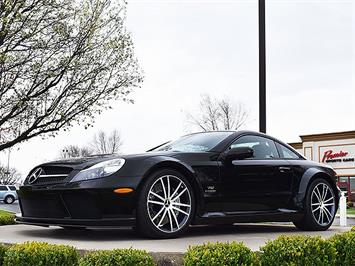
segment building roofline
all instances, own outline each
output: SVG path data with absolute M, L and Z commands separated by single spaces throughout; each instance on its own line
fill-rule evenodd
M 302 135 L 300 137 L 302 141 L 303 142 L 318 141 L 337 140 L 344 139 L 355 138 L 355 131 L 342 131 L 344 132 L 325 133 L 318 134 Z
M 288 143 L 288 145 L 289 145 L 295 149 L 297 150 L 298 149 L 302 149 L 303 147 L 303 143 L 301 142 L 294 142 L 292 143 Z

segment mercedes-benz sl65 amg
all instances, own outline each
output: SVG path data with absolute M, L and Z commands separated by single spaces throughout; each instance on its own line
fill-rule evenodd
M 146 236 L 154 238 L 167 238 L 179 236 L 191 225 L 206 224 L 231 224 L 237 222 L 292 221 L 300 230 L 326 230 L 332 225 L 338 206 L 339 195 L 336 183 L 336 174 L 332 168 L 306 159 L 290 146 L 268 135 L 249 131 L 218 131 L 190 134 L 141 154 L 129 155 L 108 155 L 44 163 L 32 169 L 18 192 L 22 215 L 16 217 L 19 223 L 47 226 L 60 226 L 66 228 L 91 228 L 132 226 Z

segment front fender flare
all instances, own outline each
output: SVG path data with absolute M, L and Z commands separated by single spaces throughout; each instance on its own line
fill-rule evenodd
M 187 177 L 194 189 L 197 202 L 197 212 L 199 212 L 199 209 L 203 207 L 203 188 L 202 186 L 196 177 L 196 173 L 194 169 L 189 165 L 177 159 L 172 157 L 162 156 L 155 156 L 157 157 L 152 157 L 145 160 L 144 164 L 146 164 L 144 168 L 145 172 L 139 186 L 138 190 L 140 190 L 142 186 L 145 182 L 149 175 L 155 171 L 162 168 L 171 168 L 181 172 Z

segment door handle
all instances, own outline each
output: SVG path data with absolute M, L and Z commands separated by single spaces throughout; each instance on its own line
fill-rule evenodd
M 279 166 L 279 171 L 282 172 L 290 172 L 291 171 L 291 167 L 287 167 L 281 166 L 280 168 Z

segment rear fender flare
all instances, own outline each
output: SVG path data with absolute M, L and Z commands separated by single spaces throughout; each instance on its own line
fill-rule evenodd
M 307 191 L 307 189 L 311 181 L 318 177 L 320 177 L 326 179 L 332 186 L 334 190 L 335 188 L 335 193 L 337 190 L 336 185 L 329 174 L 327 172 L 317 168 L 309 168 L 303 175 L 301 180 L 296 198 L 296 205 L 300 207 L 303 207 L 303 201 L 306 195 Z

